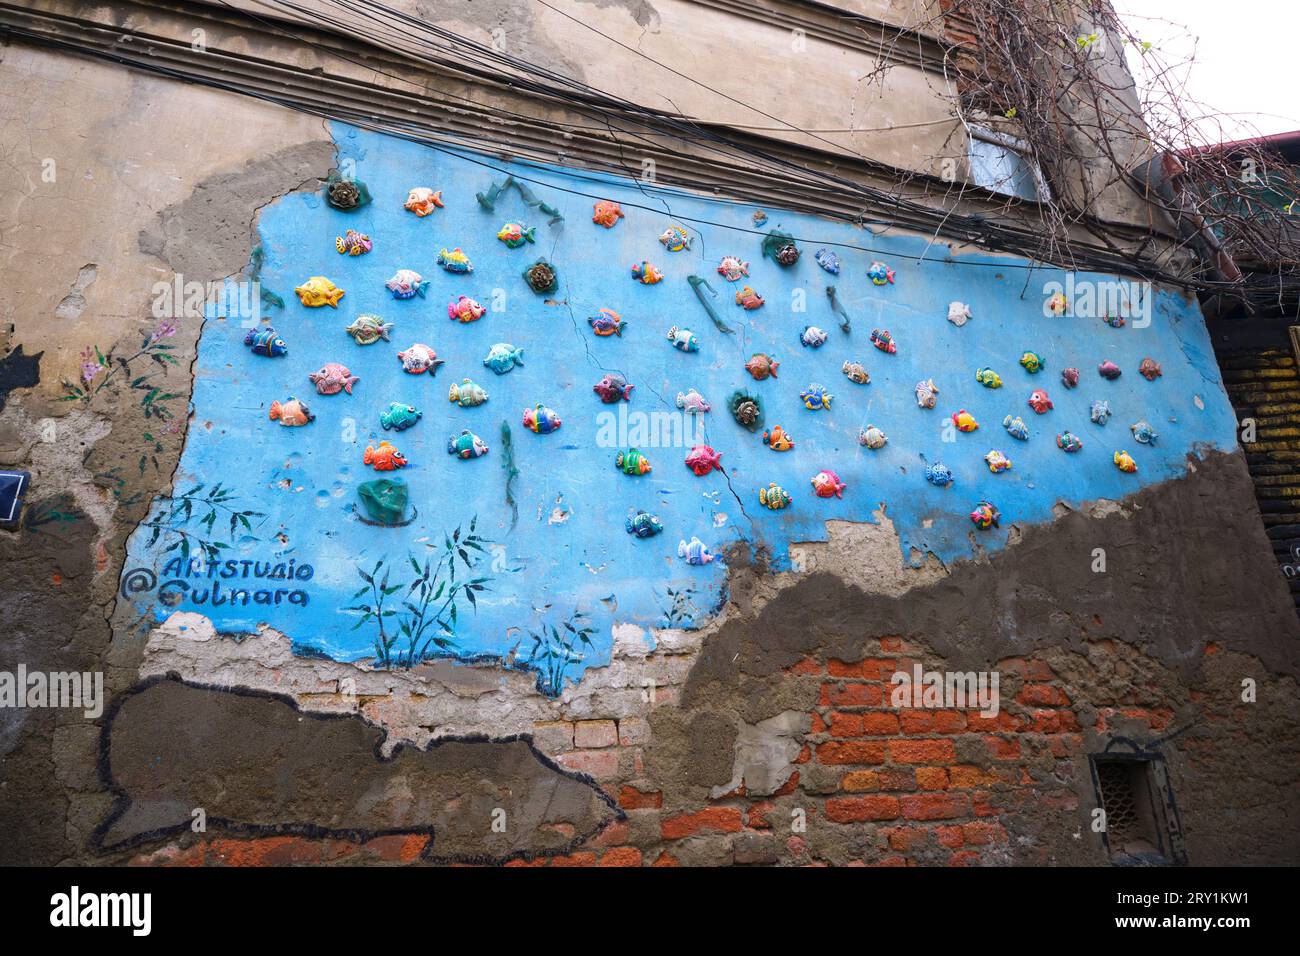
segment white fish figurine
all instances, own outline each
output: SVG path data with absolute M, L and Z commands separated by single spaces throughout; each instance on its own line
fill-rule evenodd
M 684 539 L 679 542 L 678 556 L 685 559 L 689 565 L 704 565 L 713 561 L 716 557 L 699 538 L 693 536 L 689 543 Z

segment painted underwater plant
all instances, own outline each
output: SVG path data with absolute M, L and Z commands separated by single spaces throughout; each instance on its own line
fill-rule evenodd
M 227 519 L 230 539 L 242 528 L 255 541 L 253 518 L 265 518 L 265 512 L 242 509 L 233 504 L 235 496 L 231 489 L 219 482 L 209 488 L 205 483 L 200 483 L 187 491 L 164 499 L 157 513 L 141 523 L 140 527 L 150 529 L 150 536 L 145 546 L 150 549 L 164 533 L 177 536 L 177 540 L 164 549 L 163 554 L 178 550 L 180 558 L 187 561 L 192 555 L 201 553 L 208 562 L 219 561 L 222 552 L 230 549 L 230 542 L 214 539 L 216 521 Z M 199 531 L 185 530 L 192 522 L 197 524 Z
M 590 636 L 595 632 L 588 615 L 577 609 L 558 627 L 542 620 L 536 629 L 530 629 L 525 633 L 532 642 L 526 657 L 516 657 L 517 664 L 535 671 L 537 690 L 549 697 L 558 697 L 563 689 L 566 671 L 573 664 L 583 662 L 587 653 L 595 650 Z M 549 603 L 541 609 L 543 614 L 550 609 Z

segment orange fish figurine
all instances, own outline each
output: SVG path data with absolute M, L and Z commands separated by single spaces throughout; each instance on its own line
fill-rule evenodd
M 433 190 L 427 187 L 415 187 L 410 190 L 404 208 L 422 218 L 429 215 L 437 208 L 443 208 L 442 192 Z
M 283 402 L 273 401 L 269 409 L 269 420 L 277 421 L 284 427 L 297 427 L 304 426 L 315 420 L 315 416 L 305 405 L 295 398 L 290 398 Z
M 617 224 L 618 220 L 626 216 L 618 202 L 607 200 L 603 200 L 594 204 L 592 222 L 607 228 L 612 228 Z
M 392 471 L 404 467 L 408 464 L 407 459 L 388 440 L 382 440 L 377 448 L 368 445 L 363 454 L 363 464 L 373 467 L 376 471 Z

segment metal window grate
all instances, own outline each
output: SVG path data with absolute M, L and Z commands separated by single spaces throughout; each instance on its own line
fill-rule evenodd
M 1137 837 L 1143 836 L 1137 808 L 1131 770 L 1139 766 L 1126 762 L 1106 762 L 1098 764 L 1097 770 L 1106 825 L 1112 848 L 1121 848 Z

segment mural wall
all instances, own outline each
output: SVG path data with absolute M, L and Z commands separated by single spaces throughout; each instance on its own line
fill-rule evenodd
M 761 555 L 776 568 L 791 568 L 791 545 L 826 539 L 826 521 L 893 522 L 903 563 L 950 562 L 1004 546 L 1014 527 L 1051 521 L 1055 505 L 1118 498 L 1185 473 L 1187 455 L 1235 448 L 1234 422 L 1196 305 L 1167 292 L 1123 296 L 1118 309 L 1080 302 L 1109 277 L 1065 274 L 1021 261 L 961 253 L 920 239 L 685 194 L 645 193 L 634 183 L 419 145 L 335 124 L 339 170 L 365 185 L 359 208 L 338 210 L 321 194 L 291 193 L 263 210 L 250 274 L 264 293 L 210 314 L 198 345 L 191 424 L 171 498 L 159 500 L 131 540 L 121 590 L 145 624 L 197 610 L 224 632 L 250 632 L 265 623 L 290 636 L 298 653 L 398 667 L 429 656 L 494 657 L 536 673 L 539 689 L 552 694 L 610 658 L 613 624 L 698 626 L 725 601 L 726 559 Z M 737 393 L 758 400 L 763 419 L 745 428 L 733 415 Z M 534 292 L 524 273 L 540 259 L 554 267 L 555 287 Z M 403 207 L 417 186 L 440 194 L 424 216 Z M 593 221 L 594 204 L 621 204 L 609 228 Z M 971 518 L 985 501 L 1001 516 L 991 528 Z M 368 237 L 369 251 L 348 255 L 348 229 Z M 1070 307 L 1056 316 L 1048 299 L 1059 287 Z M 420 293 L 400 299 L 410 275 L 418 272 Z

